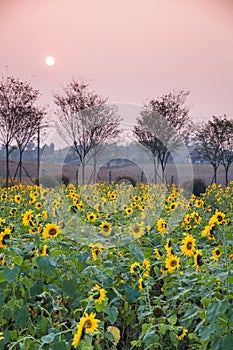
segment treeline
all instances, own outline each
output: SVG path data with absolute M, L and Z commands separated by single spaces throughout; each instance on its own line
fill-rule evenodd
M 104 154 L 106 147 L 115 143 L 124 135 L 121 118 L 116 105 L 109 105 L 107 99 L 90 90 L 89 85 L 83 81 L 73 80 L 63 87 L 62 93 L 53 95 L 55 104 L 54 117 L 48 117 L 45 107 L 38 107 L 39 91 L 33 88 L 29 82 L 24 82 L 11 76 L 1 78 L 0 85 L 0 141 L 2 145 L 1 155 L 5 151 L 6 167 L 6 186 L 9 185 L 10 174 L 9 159 L 17 158 L 18 164 L 13 178 L 18 177 L 22 182 L 23 154 L 25 160 L 31 157 L 37 159 L 38 181 L 41 155 L 45 152 L 47 154 L 55 154 L 54 145 L 40 145 L 41 136 L 48 131 L 49 127 L 53 126 L 67 146 L 67 157 L 81 168 L 82 178 L 81 184 L 85 181 L 85 166 L 91 161 L 93 168 L 93 182 L 96 178 L 97 164 L 98 157 Z M 168 162 L 177 162 L 177 155 L 187 152 L 193 162 L 202 162 L 211 164 L 213 168 L 213 182 L 217 182 L 217 171 L 219 166 L 223 165 L 226 176 L 226 186 L 228 182 L 229 172 L 233 159 L 233 119 L 226 116 L 214 116 L 202 123 L 195 124 L 190 115 L 190 111 L 185 102 L 190 92 L 184 91 L 172 92 L 151 100 L 143 105 L 135 123 L 132 127 L 132 133 L 135 141 L 148 155 L 153 163 L 154 175 L 154 182 L 156 182 L 160 173 L 163 181 L 166 182 L 165 173 Z

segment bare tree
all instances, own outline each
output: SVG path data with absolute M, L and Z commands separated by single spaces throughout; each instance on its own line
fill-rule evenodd
M 57 107 L 55 113 L 58 118 L 58 122 L 56 122 L 56 129 L 65 142 L 76 151 L 82 168 L 82 184 L 84 184 L 86 162 L 90 160 L 90 156 L 96 157 L 98 152 L 104 147 L 104 143 L 115 140 L 119 133 L 120 118 L 118 115 L 114 106 L 107 105 L 107 99 L 100 96 L 93 92 L 89 91 L 88 84 L 84 82 L 80 82 L 76 80 L 72 80 L 66 87 L 63 87 L 63 94 L 54 94 L 54 100 Z
M 226 174 L 226 185 L 228 181 L 228 173 L 230 166 L 233 161 L 233 124 L 232 120 L 227 120 L 226 116 L 213 116 L 211 121 L 209 120 L 201 125 L 196 126 L 195 141 L 197 145 L 195 150 L 196 158 L 199 157 L 213 166 L 213 173 L 214 171 L 212 182 L 217 182 L 217 170 L 221 163 L 223 164 Z
M 27 132 L 27 127 L 30 119 L 32 129 L 35 119 L 43 112 L 34 105 L 39 95 L 39 90 L 33 89 L 30 83 L 21 81 L 13 76 L 9 76 L 7 77 L 2 77 L 0 84 L 0 139 L 4 145 L 6 150 L 6 188 L 9 184 L 9 155 L 11 150 L 10 147 L 16 138 L 21 141 Z M 35 125 L 35 131 L 37 126 Z M 24 145 L 25 141 L 23 141 Z
M 42 129 L 44 130 L 48 125 L 48 122 L 44 120 L 45 114 L 45 110 L 31 105 L 26 114 L 26 111 L 22 119 L 22 125 L 20 129 L 20 132 L 16 133 L 15 138 L 19 151 L 19 161 L 14 177 L 15 178 L 17 174 L 17 173 L 19 169 L 19 180 L 21 183 L 22 179 L 22 170 L 23 166 L 22 159 L 23 153 L 28 145 L 29 141 L 34 141 L 38 136 Z
M 157 180 L 159 166 L 161 166 L 162 174 L 162 181 L 165 182 L 165 170 L 168 160 L 171 155 L 171 151 L 177 150 L 183 143 L 188 141 L 189 132 L 188 123 L 190 126 L 191 122 L 189 115 L 189 108 L 185 104 L 189 92 L 181 91 L 180 92 L 167 94 L 157 99 L 152 99 L 149 103 L 145 104 L 141 112 L 141 116 L 137 120 L 138 125 L 134 126 L 134 134 L 139 143 L 148 150 L 152 157 L 154 168 L 154 175 L 155 183 Z

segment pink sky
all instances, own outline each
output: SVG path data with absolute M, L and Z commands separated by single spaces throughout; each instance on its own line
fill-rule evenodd
M 34 86 L 40 89 L 42 95 L 41 102 L 50 104 L 53 110 L 52 93 L 57 91 L 73 77 L 82 77 L 89 81 L 93 90 L 106 97 L 112 102 L 134 103 L 141 105 L 148 99 L 157 97 L 172 90 L 186 89 L 191 91 L 188 100 L 193 118 L 207 118 L 213 115 L 227 114 L 233 116 L 233 1 L 227 0 L 88 0 L 0 0 L 0 74 L 7 74 L 5 66 L 8 66 L 8 73 L 13 74 L 24 80 L 30 80 Z M 57 63 L 52 67 L 45 66 L 44 60 L 47 55 L 53 55 Z

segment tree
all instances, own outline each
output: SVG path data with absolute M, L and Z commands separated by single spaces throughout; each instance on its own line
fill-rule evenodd
M 141 112 L 141 116 L 137 120 L 138 125 L 134 125 L 134 134 L 137 140 L 150 154 L 152 156 L 154 168 L 154 180 L 157 181 L 158 170 L 160 165 L 162 172 L 162 181 L 165 182 L 165 169 L 169 158 L 173 152 L 180 148 L 181 145 L 188 142 L 189 130 L 188 126 L 191 122 L 189 115 L 189 109 L 185 105 L 186 100 L 189 92 L 181 91 L 177 93 L 171 93 L 164 95 L 157 99 L 150 100 L 149 103 L 145 104 Z
M 90 157 L 96 157 L 98 152 L 104 147 L 104 143 L 115 140 L 120 131 L 119 127 L 120 123 L 120 119 L 114 106 L 107 106 L 107 99 L 100 96 L 93 92 L 89 91 L 89 87 L 87 83 L 73 80 L 65 87 L 63 87 L 63 94 L 54 94 L 54 100 L 57 107 L 55 114 L 58 118 L 58 122 L 56 122 L 56 128 L 59 134 L 66 143 L 76 151 L 82 168 L 82 182 L 84 185 L 85 172 L 85 166 Z
M 227 187 L 228 183 L 228 175 L 231 164 L 232 166 L 233 160 L 233 119 L 229 120 L 228 121 L 225 115 L 223 119 L 219 121 L 220 125 L 223 129 L 223 133 L 224 137 L 221 147 L 222 151 L 221 159 L 221 163 L 224 167 L 225 171 L 225 184 Z
M 214 171 L 212 182 L 217 182 L 217 170 L 221 163 L 224 166 L 226 175 L 226 185 L 228 182 L 228 172 L 233 160 L 233 120 L 227 120 L 226 115 L 223 116 L 213 116 L 212 119 L 196 127 L 195 142 L 197 145 L 196 150 L 195 148 L 196 157 L 200 156 L 203 160 L 209 162 L 213 167 L 213 173 Z
M 9 155 L 11 151 L 10 147 L 13 142 L 16 141 L 18 145 L 20 154 L 20 168 L 22 164 L 22 154 L 27 144 L 37 130 L 41 123 L 42 118 L 44 114 L 44 110 L 35 106 L 35 103 L 39 95 L 39 90 L 33 89 L 30 83 L 21 81 L 11 76 L 7 77 L 3 77 L 0 83 L 0 139 L 5 146 L 6 154 L 6 187 L 8 187 L 10 171 L 9 170 Z M 21 181 L 21 174 L 20 179 Z

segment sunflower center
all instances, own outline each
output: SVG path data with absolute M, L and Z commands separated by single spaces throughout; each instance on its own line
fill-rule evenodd
M 192 242 L 188 242 L 187 244 L 187 248 L 188 250 L 192 250 Z
M 92 322 L 89 320 L 88 319 L 85 323 L 85 324 L 87 328 L 91 328 L 92 326 Z
M 51 228 L 50 230 L 49 228 L 49 235 L 52 236 L 56 235 L 57 231 L 55 228 Z
M 175 267 L 177 264 L 176 260 L 172 260 L 170 264 L 172 266 L 170 267 Z

